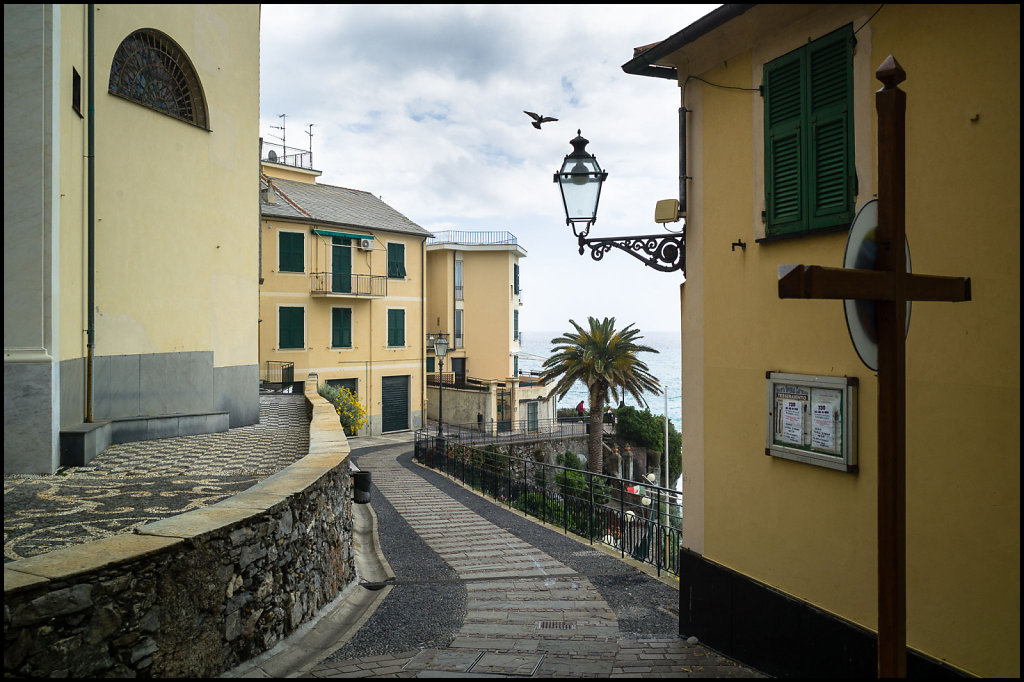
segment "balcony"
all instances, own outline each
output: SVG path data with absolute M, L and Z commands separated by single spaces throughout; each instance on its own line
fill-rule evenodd
M 517 237 L 508 231 L 459 231 L 451 230 L 436 232 L 435 236 L 426 240 L 426 246 L 448 244 L 465 245 L 469 246 L 478 245 L 517 245 Z
M 387 295 L 387 277 L 378 275 L 343 274 L 337 273 L 324 272 L 310 274 L 310 291 L 312 296 L 323 296 L 349 298 L 379 298 Z
M 262 161 L 284 165 L 291 166 L 308 170 L 313 170 L 312 159 L 312 154 L 310 150 L 302 150 L 275 143 L 265 141 L 261 141 L 260 157 Z

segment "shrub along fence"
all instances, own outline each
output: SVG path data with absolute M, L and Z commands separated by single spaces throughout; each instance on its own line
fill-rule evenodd
M 508 444 L 494 443 L 484 446 L 468 445 L 420 429 L 416 434 L 414 456 L 418 462 L 436 470 L 441 471 L 503 504 L 585 538 L 592 544 L 599 542 L 619 550 L 621 554 L 656 567 L 659 576 L 662 570 L 678 576 L 678 559 L 682 528 L 681 493 L 666 488 L 590 472 L 579 468 L 582 464 L 572 452 L 559 457 L 559 465 L 508 455 Z

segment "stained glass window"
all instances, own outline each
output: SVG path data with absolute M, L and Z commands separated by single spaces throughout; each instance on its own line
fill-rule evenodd
M 109 92 L 175 118 L 208 129 L 206 104 L 201 85 L 194 68 L 184 51 L 166 35 L 153 29 L 141 29 L 134 32 L 122 41 L 114 56 L 110 73 Z

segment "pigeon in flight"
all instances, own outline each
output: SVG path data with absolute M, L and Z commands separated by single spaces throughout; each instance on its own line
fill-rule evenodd
M 524 110 L 524 112 L 535 120 L 531 123 L 537 130 L 541 129 L 541 123 L 557 121 L 559 120 L 551 117 L 541 116 L 535 113 Z

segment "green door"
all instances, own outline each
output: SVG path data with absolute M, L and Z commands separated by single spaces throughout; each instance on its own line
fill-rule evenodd
M 339 293 L 352 293 L 352 260 L 350 242 L 349 238 L 332 237 L 332 292 Z
M 404 376 L 382 377 L 382 433 L 409 429 L 409 398 L 410 376 Z

